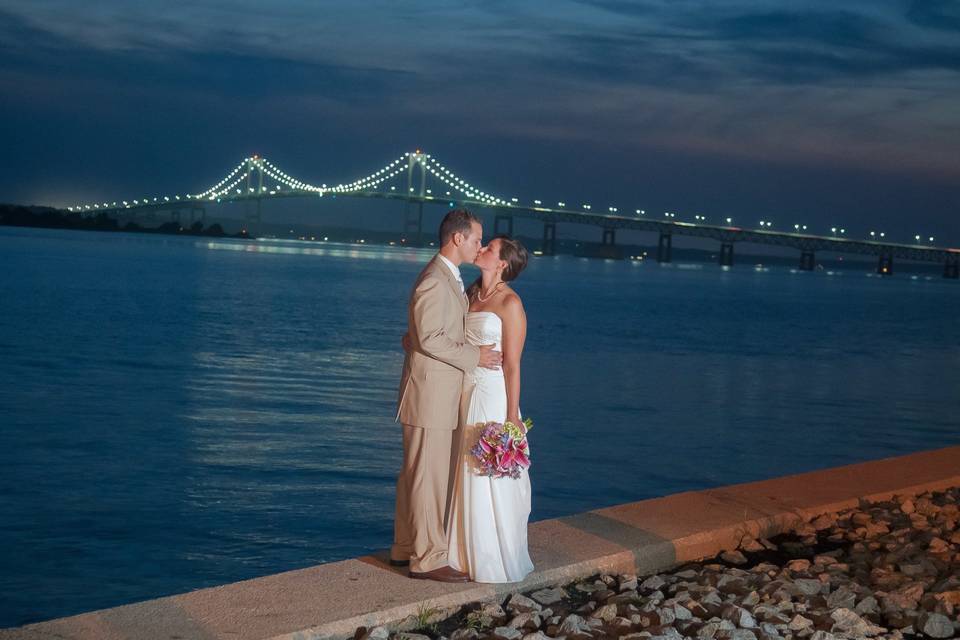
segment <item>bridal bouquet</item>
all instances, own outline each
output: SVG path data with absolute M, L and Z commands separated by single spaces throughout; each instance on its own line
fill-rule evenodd
M 504 423 L 492 422 L 483 423 L 481 432 L 477 444 L 470 449 L 470 453 L 477 459 L 482 475 L 498 478 L 509 477 L 516 479 L 520 477 L 521 470 L 530 466 L 529 450 L 525 433 L 533 426 L 532 420 L 528 418 L 523 421 L 523 428 L 508 421 Z

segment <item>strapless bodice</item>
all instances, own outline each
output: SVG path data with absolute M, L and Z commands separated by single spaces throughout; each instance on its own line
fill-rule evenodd
M 495 350 L 501 351 L 502 327 L 502 322 L 499 316 L 492 312 L 486 311 L 472 311 L 467 314 L 465 322 L 465 336 L 468 343 L 476 346 L 493 344 Z M 484 378 L 503 378 L 502 369 L 494 370 L 477 367 L 470 375 L 475 381 Z

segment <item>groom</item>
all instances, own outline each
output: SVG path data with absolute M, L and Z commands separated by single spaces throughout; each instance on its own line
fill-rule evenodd
M 451 568 L 448 564 L 444 524 L 454 432 L 458 428 L 459 406 L 464 373 L 478 366 L 498 369 L 503 356 L 490 345 L 476 347 L 465 342 L 464 325 L 468 304 L 459 270 L 460 263 L 474 263 L 481 246 L 482 228 L 479 218 L 465 209 L 454 209 L 445 216 L 439 230 L 440 250 L 418 276 L 408 306 L 408 342 L 400 387 L 397 419 L 403 426 L 403 463 L 397 481 L 395 529 L 390 561 L 395 566 L 410 565 L 410 578 L 467 583 L 468 576 Z

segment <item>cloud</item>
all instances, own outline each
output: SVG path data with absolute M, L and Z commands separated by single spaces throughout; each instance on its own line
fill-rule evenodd
M 70 0 L 51 0 L 41 3 L 12 0 L 0 20 L 2 66 L 19 74 L 114 92 L 119 102 L 126 93 L 182 94 L 195 104 L 246 110 L 261 121 L 270 118 L 334 129 L 409 130 L 456 138 L 494 136 L 535 142 L 565 140 L 602 147 L 664 148 L 777 161 L 897 167 L 957 174 L 954 152 L 960 137 L 952 115 L 960 106 L 960 51 L 953 31 L 960 21 L 955 5 L 939 0 L 908 3 L 810 0 L 797 3 L 754 2 L 557 0 L 548 6 L 533 1 L 393 2 L 386 0 L 340 5 L 293 0 L 268 4 L 247 0 L 155 3 L 145 0 L 80 5 Z

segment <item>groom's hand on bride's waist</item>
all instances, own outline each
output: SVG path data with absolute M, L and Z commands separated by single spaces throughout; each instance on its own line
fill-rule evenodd
M 478 366 L 494 370 L 498 370 L 501 366 L 502 362 L 502 352 L 493 349 L 495 345 L 480 345 L 479 350 L 480 354 Z

